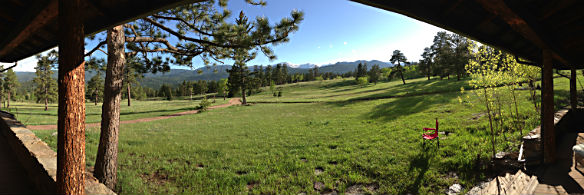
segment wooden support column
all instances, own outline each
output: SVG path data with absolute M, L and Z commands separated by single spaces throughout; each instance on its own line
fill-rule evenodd
M 75 194 L 84 194 L 85 148 L 85 87 L 84 56 L 84 32 L 82 18 L 82 4 L 81 0 L 59 0 L 59 11 L 58 15 L 59 33 L 59 56 L 58 79 L 58 127 L 57 160 L 57 193 L 70 195 Z
M 554 104 L 553 81 L 552 52 L 548 49 L 544 49 L 543 52 L 542 66 L 543 64 L 542 73 L 542 102 L 541 106 L 542 110 L 541 125 L 541 131 L 543 139 L 543 155 L 545 164 L 553 163 L 555 162 L 556 146 L 556 140 L 554 126 Z
M 571 109 L 574 110 L 576 109 L 578 104 L 578 100 L 577 93 L 578 93 L 576 84 L 577 78 L 576 73 L 577 75 L 577 71 L 573 65 L 571 69 L 570 86 L 570 101 Z

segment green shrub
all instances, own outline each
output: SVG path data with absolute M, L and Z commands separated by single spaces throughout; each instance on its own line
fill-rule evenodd
M 357 80 L 357 84 L 363 87 L 367 85 L 368 83 L 368 78 L 366 77 L 359 77 Z
M 200 103 L 199 104 L 199 108 L 198 106 L 199 112 L 203 112 L 208 110 L 208 108 L 211 104 L 211 103 L 205 96 L 205 99 L 204 97 Z

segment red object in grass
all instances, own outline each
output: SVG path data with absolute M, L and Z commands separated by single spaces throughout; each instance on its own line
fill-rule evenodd
M 431 140 L 437 138 L 438 138 L 438 119 L 436 119 L 436 128 L 423 128 L 424 132 L 423 134 L 423 138 L 426 140 Z

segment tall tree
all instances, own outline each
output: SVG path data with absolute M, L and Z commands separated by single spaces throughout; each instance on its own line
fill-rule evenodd
M 227 8 L 227 1 L 220 0 L 217 5 L 215 0 L 210 0 L 182 6 L 157 13 L 119 27 L 120 32 L 115 32 L 117 42 L 103 41 L 95 48 L 91 50 L 88 54 L 100 49 L 101 46 L 107 43 L 109 53 L 111 47 L 116 47 L 115 54 L 108 54 L 108 58 L 112 57 L 123 60 L 127 56 L 140 56 L 145 61 L 144 67 L 151 72 L 168 71 L 171 64 L 183 65 L 192 67 L 193 58 L 200 57 L 205 65 L 210 65 L 212 61 L 222 63 L 222 59 L 232 58 L 232 50 L 237 49 L 254 48 L 269 56 L 273 56 L 273 51 L 269 45 L 288 41 L 288 36 L 297 29 L 302 17 L 302 12 L 293 11 L 290 18 L 285 18 L 272 26 L 266 18 L 258 17 L 253 24 L 254 29 L 249 29 L 244 33 L 250 35 L 246 40 L 237 39 L 240 35 L 239 24 L 232 23 L 227 21 L 232 13 Z M 109 87 L 107 83 L 121 83 L 122 71 L 107 71 L 106 76 L 106 95 L 109 89 L 113 96 L 106 96 L 104 102 L 112 102 L 112 106 L 119 110 L 119 103 L 116 99 L 122 92 Z M 107 112 L 103 110 L 101 131 L 109 131 L 119 129 L 119 112 Z M 96 167 L 96 176 L 99 180 L 112 189 L 115 185 L 115 181 L 108 181 L 116 178 L 109 175 L 116 172 L 100 170 L 111 165 Z M 98 151 L 96 161 L 108 163 L 114 160 L 103 160 L 109 158 L 107 152 Z M 108 67 L 123 68 L 124 61 L 114 63 L 108 59 Z M 252 0 L 246 0 L 249 4 L 260 5 L 266 5 L 263 1 L 256 2 Z M 118 136 L 114 133 L 102 133 L 101 136 L 107 135 Z M 161 53 L 167 53 L 171 56 L 163 58 Z M 100 150 L 114 147 L 102 147 L 97 150 Z M 118 122 L 106 123 L 102 121 L 118 121 Z M 104 139 L 100 138 L 100 145 L 109 143 L 101 143 Z M 170 40 L 177 40 L 173 45 Z M 107 74 L 121 74 L 112 76 Z M 121 80 L 107 80 L 111 78 Z M 97 174 L 98 171 L 106 174 Z M 110 34 L 108 30 L 108 38 Z
M 10 104 L 10 100 L 12 99 L 12 95 L 14 95 L 16 90 L 20 85 L 20 84 L 18 81 L 18 79 L 13 69 L 9 69 L 6 73 L 6 75 L 4 79 L 4 89 L 7 95 L 7 99 L 6 97 L 7 103 L 6 108 L 9 108 Z
M 97 73 L 89 80 L 87 85 L 86 96 L 90 97 L 85 99 L 93 99 L 95 106 L 99 101 L 99 97 L 100 99 L 103 95 L 104 87 L 104 83 L 103 76 L 101 71 L 97 71 Z
M 223 97 L 225 101 L 226 94 L 227 96 L 227 92 L 229 89 L 227 87 L 227 81 L 228 83 L 227 79 L 221 79 L 218 83 L 217 93 Z
M 128 106 L 131 106 L 132 93 L 132 86 L 139 86 L 139 83 L 140 84 L 137 80 L 143 78 L 143 74 L 147 71 L 142 63 L 138 58 L 134 57 L 131 57 L 127 58 L 126 62 L 123 68 L 123 77 L 124 85 L 126 86 L 125 89 L 127 93 L 127 102 Z
M 124 50 L 125 38 L 122 25 L 111 28 L 107 30 L 107 45 L 108 53 L 106 75 L 104 89 L 104 101 L 102 107 L 102 116 L 100 137 L 94 171 L 95 176 L 101 182 L 111 189 L 115 188 L 117 181 L 117 165 L 118 143 L 120 108 L 124 61 L 126 61 L 126 56 Z
M 432 75 L 433 56 L 432 51 L 429 47 L 425 47 L 424 50 L 423 54 L 421 55 L 422 57 L 419 62 L 419 66 L 420 70 L 423 75 L 427 76 L 427 79 L 430 80 L 430 78 Z
M 96 106 L 99 100 L 99 99 L 103 97 L 104 87 L 103 73 L 105 70 L 105 63 L 104 59 L 98 58 L 90 58 L 90 59 L 86 61 L 85 71 L 91 71 L 97 73 L 87 82 L 86 89 L 86 99 L 93 100 Z
M 287 83 L 288 73 L 288 65 L 286 64 L 282 64 L 281 76 L 282 80 L 282 84 L 286 84 Z
M 470 45 L 471 40 L 461 35 L 456 34 L 452 34 L 450 37 L 452 44 L 453 48 L 452 49 L 452 57 L 451 61 L 454 72 L 457 76 L 457 80 L 460 80 L 466 73 L 465 66 L 468 62 L 471 57 L 470 50 L 468 49 Z
M 431 47 L 433 59 L 435 65 L 433 69 L 434 75 L 438 75 L 441 79 L 445 77 L 449 76 L 453 68 L 451 67 L 452 51 L 451 46 L 452 48 L 451 37 L 446 31 L 442 31 L 437 33 L 434 38 L 433 43 Z
M 381 73 L 381 69 L 380 69 L 379 65 L 376 64 L 372 66 L 370 71 L 368 73 L 369 78 L 369 82 L 375 83 L 375 85 L 378 81 Z
M 403 68 L 401 65 L 402 61 L 403 63 L 407 62 L 407 59 L 403 53 L 399 50 L 394 50 L 390 60 L 393 63 L 397 63 L 394 67 L 395 70 L 399 73 L 401 78 L 404 85 L 406 84 L 403 74 Z
M 33 81 L 35 85 L 35 94 L 37 103 L 43 101 L 45 105 L 45 111 L 49 110 L 48 109 L 48 103 L 57 101 L 57 83 L 55 78 L 51 78 L 54 73 L 53 70 L 58 61 L 57 57 L 58 53 L 54 50 L 52 50 L 46 55 L 36 55 L 37 61 L 36 71 L 35 74 L 36 76 Z

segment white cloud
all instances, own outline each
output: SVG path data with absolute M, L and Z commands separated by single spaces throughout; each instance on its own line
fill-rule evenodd
M 316 47 L 319 49 L 322 47 L 320 46 Z
M 333 48 L 333 45 L 331 44 L 329 44 L 329 48 Z
M 36 57 L 34 56 L 32 56 L 19 61 L 17 66 L 13 68 L 14 71 L 23 72 L 33 72 L 35 71 L 34 67 L 36 67 L 37 61 Z M 4 68 L 10 67 L 11 66 L 15 64 L 13 63 L 0 63 Z
M 349 44 L 345 41 L 345 42 L 342 43 L 345 45 Z

